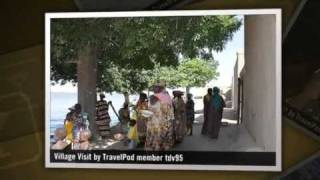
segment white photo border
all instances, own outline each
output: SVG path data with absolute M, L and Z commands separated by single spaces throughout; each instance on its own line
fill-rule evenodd
M 281 171 L 282 167 L 282 137 L 281 133 L 282 125 L 282 59 L 281 61 L 282 53 L 281 47 L 282 45 L 282 13 L 281 9 L 239 9 L 235 10 L 177 10 L 155 11 L 106 12 L 75 12 L 53 13 L 45 13 L 45 168 L 86 168 L 109 169 L 134 169 L 157 170 L 216 170 L 239 171 Z M 203 16 L 206 15 L 276 15 L 276 45 L 275 49 L 276 53 L 276 66 L 275 70 L 276 80 L 276 104 L 275 108 L 276 138 L 276 166 L 258 166 L 236 165 L 205 165 L 157 164 L 143 164 L 93 163 L 58 163 L 50 162 L 50 119 L 51 115 L 50 96 L 50 66 L 51 68 L 50 59 L 51 46 L 50 41 L 50 31 L 51 19 L 55 18 L 91 18 L 130 17 L 147 17 L 190 16 Z

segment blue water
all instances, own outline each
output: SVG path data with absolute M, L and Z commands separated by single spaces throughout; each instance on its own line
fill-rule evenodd
M 63 92 L 52 92 L 51 95 L 51 110 L 50 131 L 52 135 L 56 128 L 63 127 L 64 120 L 68 112 L 68 108 L 73 106 L 77 101 L 77 93 Z M 112 94 L 106 94 L 106 99 L 107 101 L 111 101 L 117 112 L 122 106 L 124 101 L 124 97 L 122 94 L 114 93 Z M 117 124 L 119 122 L 117 117 L 111 107 L 109 109 L 109 114 L 111 118 L 111 122 L 110 125 L 113 126 Z M 136 95 L 130 95 L 130 102 L 135 103 L 137 100 L 138 96 Z

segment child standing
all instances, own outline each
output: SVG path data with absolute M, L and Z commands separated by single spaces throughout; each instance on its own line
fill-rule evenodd
M 137 111 L 135 110 L 133 110 L 132 114 L 129 121 L 129 128 L 130 126 L 128 133 L 128 141 L 129 139 L 128 149 L 131 150 L 136 148 L 139 142 L 139 138 L 137 128 Z

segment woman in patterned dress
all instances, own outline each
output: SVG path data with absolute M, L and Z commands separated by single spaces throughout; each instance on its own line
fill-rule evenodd
M 186 106 L 183 99 L 182 98 L 183 92 L 179 91 L 174 91 L 174 93 L 175 97 L 173 101 L 174 113 L 174 128 L 175 142 L 178 143 L 182 142 L 186 133 Z
M 136 105 L 136 111 L 138 112 L 137 117 L 137 129 L 139 138 L 139 142 L 140 144 L 144 144 L 145 143 L 146 135 L 146 126 L 147 118 L 142 115 L 141 110 L 146 110 L 148 109 L 148 105 L 147 96 L 145 93 L 140 93 L 139 99 Z
M 145 150 L 150 151 L 150 150 L 157 151 L 168 150 L 172 147 L 174 143 L 173 134 L 173 120 L 174 118 L 172 102 L 171 98 L 165 90 L 164 86 L 165 87 L 163 83 L 160 83 L 155 86 L 154 93 L 150 98 L 149 110 L 153 112 L 153 114 L 147 123 L 147 130 L 146 137 Z
M 110 122 L 111 120 L 108 111 L 108 104 L 106 100 L 104 100 L 105 96 L 104 94 L 100 94 L 100 99 L 96 104 L 96 119 L 97 129 L 99 133 L 100 136 L 104 139 L 110 135 Z

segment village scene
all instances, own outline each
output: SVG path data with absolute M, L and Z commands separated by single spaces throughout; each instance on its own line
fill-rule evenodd
M 157 151 L 235 151 L 254 152 L 275 151 L 275 122 L 271 121 L 274 116 L 275 79 L 267 72 L 259 71 L 263 68 L 273 68 L 274 64 L 256 59 L 255 54 L 262 50 L 257 47 L 247 48 L 257 43 L 259 33 L 246 36 L 254 26 L 268 26 L 264 31 L 273 36 L 272 26 L 259 24 L 259 17 L 231 16 L 166 17 L 110 18 L 53 19 L 51 23 L 51 90 L 50 149 L 55 150 L 134 150 Z M 260 79 L 268 79 L 270 83 L 267 87 Z M 264 44 L 271 44 L 275 41 L 271 39 Z M 260 100 L 266 103 L 257 105 Z M 246 41 L 252 42 L 246 47 Z M 268 15 L 264 19 L 268 21 Z M 272 52 L 269 58 L 273 58 Z

